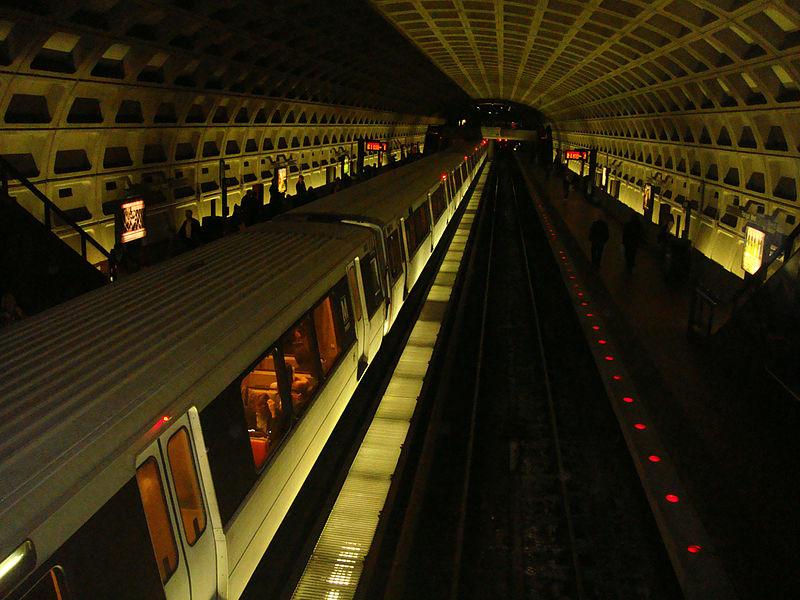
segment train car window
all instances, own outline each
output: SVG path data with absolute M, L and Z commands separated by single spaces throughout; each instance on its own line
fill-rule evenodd
M 347 282 L 344 278 L 336 284 L 331 293 L 335 321 L 337 328 L 337 334 L 342 351 L 345 352 L 355 343 L 356 337 L 354 323 L 351 316 L 352 312 L 348 292 Z
M 462 174 L 461 172 L 460 165 L 458 168 L 454 169 L 453 173 L 454 175 L 454 183 L 457 191 L 460 189 L 463 182 Z
M 323 375 L 326 376 L 337 360 L 341 353 L 342 349 L 334 317 L 333 306 L 331 299 L 332 295 L 327 297 L 313 309 L 313 314 L 314 326 L 317 340 L 317 344 Z
M 362 316 L 362 312 L 360 294 L 357 279 L 357 275 L 354 266 L 350 265 L 347 269 L 347 278 L 351 292 L 352 293 L 354 317 L 357 322 L 361 320 Z
M 241 382 L 241 392 L 251 449 L 256 468 L 260 470 L 281 442 L 289 428 L 290 422 L 288 406 L 280 392 L 278 372 L 276 368 L 278 362 L 277 349 L 272 349 Z
M 285 334 L 281 341 L 281 345 L 291 390 L 291 399 L 293 411 L 296 416 L 300 416 L 305 410 L 316 393 L 321 378 L 320 361 L 314 336 L 313 325 L 310 316 L 306 316 Z
M 69 597 L 66 592 L 66 587 L 64 581 L 64 575 L 61 567 L 54 567 L 48 571 L 48 573 L 41 577 L 31 590 L 23 596 L 23 600 L 67 600 Z
M 396 228 L 388 237 L 388 250 L 390 271 L 393 283 L 402 274 L 403 266 L 402 248 L 401 248 L 399 232 Z
M 409 218 L 406 221 L 406 243 L 407 245 L 409 258 L 414 256 L 415 253 L 418 246 L 416 228 L 416 222 L 414 218 L 413 212 L 410 212 Z
M 169 462 L 186 539 L 189 545 L 193 545 L 206 529 L 206 514 L 188 432 L 184 426 L 170 438 L 167 447 Z
M 419 244 L 430 231 L 430 215 L 427 203 L 423 203 L 414 211 L 414 219 L 416 223 L 415 230 L 416 228 L 417 240 Z
M 434 222 L 438 222 L 438 221 L 447 208 L 444 189 L 444 185 L 439 185 L 435 191 L 431 195 L 431 204 L 433 212 L 433 216 Z
M 167 508 L 165 495 L 160 476 L 160 471 L 155 459 L 150 457 L 137 469 L 136 476 L 152 542 L 162 582 L 166 583 L 177 568 L 178 562 L 177 548 L 174 535 Z
M 364 291 L 367 309 L 369 318 L 371 319 L 383 300 L 383 294 L 380 282 L 378 266 L 376 257 L 374 253 L 369 253 L 361 262 L 362 278 L 364 285 Z
M 253 463 L 253 455 L 247 433 L 246 420 L 242 403 L 240 379 L 236 378 L 222 393 L 203 409 L 200 415 L 204 438 L 207 448 L 207 456 L 215 487 L 220 514 L 223 524 L 227 524 L 256 481 L 258 475 Z

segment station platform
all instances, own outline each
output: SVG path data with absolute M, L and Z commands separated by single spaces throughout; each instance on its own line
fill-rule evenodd
M 562 177 L 532 166 L 529 156 L 522 154 L 518 157 L 531 189 L 546 208 L 552 230 L 557 231 L 582 285 L 617 344 L 616 353 L 646 406 L 652 425 L 675 466 L 687 496 L 710 538 L 738 598 L 795 598 L 800 594 L 800 576 L 794 562 L 800 554 L 800 520 L 796 519 L 798 469 L 795 457 L 800 404 L 765 373 L 758 359 L 760 348 L 747 347 L 746 340 L 728 335 L 702 342 L 687 337 L 690 301 L 698 276 L 723 296 L 731 293 L 742 281 L 701 257 L 694 257 L 689 278 L 667 276 L 663 258 L 654 240 L 639 247 L 633 271 L 627 271 L 621 245 L 623 224 L 610 213 L 589 202 L 579 191 L 572 188 L 565 199 Z M 599 211 L 603 211 L 611 233 L 599 269 L 591 268 L 589 230 Z

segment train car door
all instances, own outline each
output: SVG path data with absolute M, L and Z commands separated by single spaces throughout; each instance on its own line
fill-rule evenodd
M 136 463 L 136 476 L 152 542 L 167 600 L 207 600 L 217 596 L 217 556 L 209 505 L 200 474 L 199 463 L 194 440 L 203 433 L 196 433 L 187 414 L 174 421 L 168 421 L 169 427 L 138 456 Z M 215 498 L 211 505 L 216 508 Z

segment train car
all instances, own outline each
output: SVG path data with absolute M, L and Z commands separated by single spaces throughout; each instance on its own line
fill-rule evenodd
M 3 372 L 0 389 L 0 599 L 238 599 L 355 390 L 364 360 L 378 351 L 387 317 L 387 299 L 378 263 L 385 254 L 380 236 L 357 223 L 281 221 L 254 226 L 18 323 L 0 331 Z
M 389 327 L 396 317 L 409 290 L 415 283 L 463 198 L 475 172 L 485 159 L 484 143 L 476 145 L 458 144 L 401 170 L 391 172 L 359 185 L 357 189 L 346 190 L 336 195 L 296 209 L 285 215 L 285 219 L 334 221 L 359 225 L 375 232 L 380 253 L 375 264 L 389 301 L 384 326 Z M 378 336 L 379 331 L 372 331 L 372 335 Z

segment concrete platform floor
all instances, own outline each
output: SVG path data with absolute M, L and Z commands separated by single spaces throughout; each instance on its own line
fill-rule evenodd
M 623 343 L 622 358 L 640 393 L 647 396 L 660 437 L 678 466 L 679 472 L 741 598 L 800 598 L 800 573 L 795 564 L 800 555 L 800 519 L 796 518 L 798 503 L 797 432 L 800 425 L 800 406 L 765 374 L 758 359 L 758 348 L 748 348 L 744 340 L 724 346 L 717 339 L 698 343 L 687 338 L 689 306 L 694 280 L 666 278 L 659 249 L 652 244 L 640 247 L 633 272 L 627 272 L 621 246 L 623 224 L 606 214 L 610 235 L 599 270 L 591 269 L 588 233 L 598 209 L 574 189 L 565 200 L 561 178 L 532 167 L 527 156 L 520 161 L 530 175 L 566 237 L 568 247 L 592 295 L 604 307 L 603 316 Z M 713 282 L 720 294 L 730 293 L 739 282 L 711 264 L 695 258 L 691 274 Z

